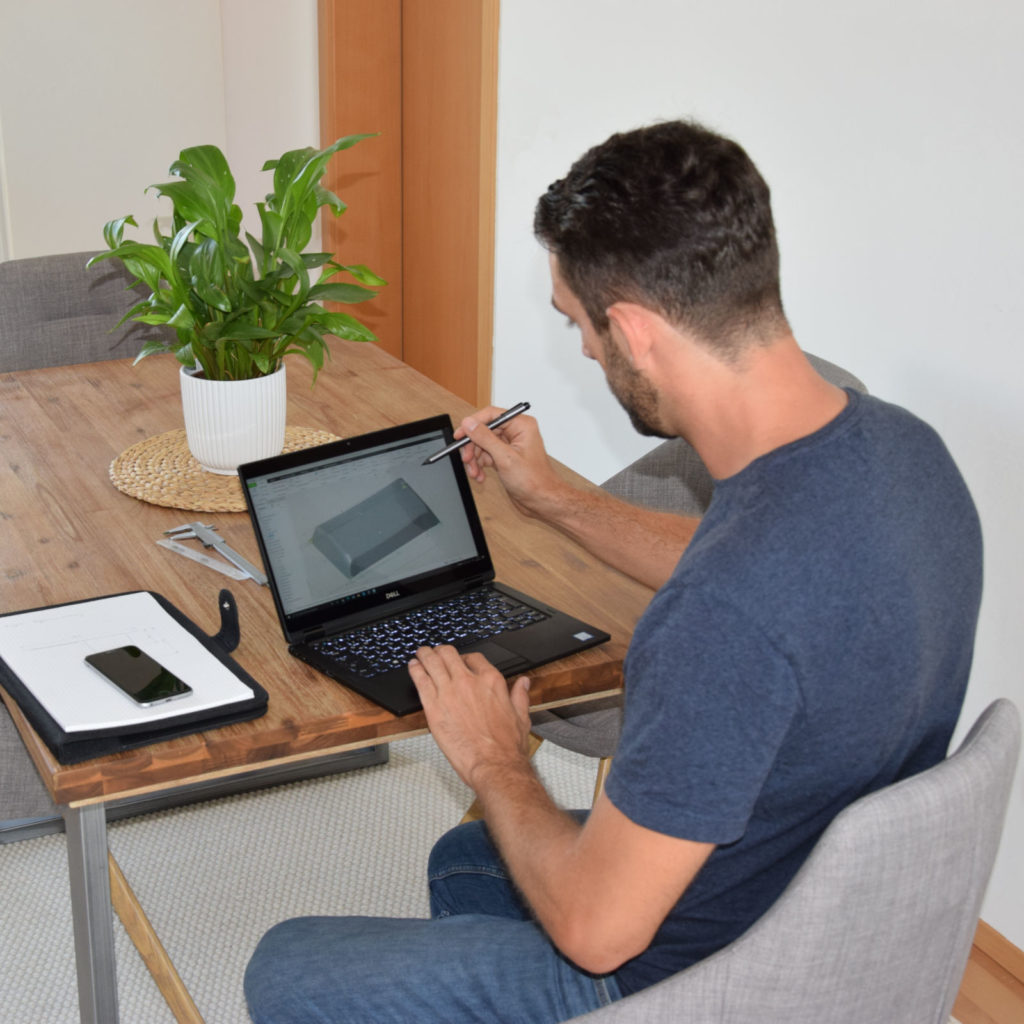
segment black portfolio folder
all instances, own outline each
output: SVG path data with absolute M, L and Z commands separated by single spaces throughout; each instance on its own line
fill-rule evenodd
M 229 654 L 238 646 L 239 634 L 237 607 L 231 591 L 221 590 L 218 600 L 221 616 L 221 630 L 210 637 L 161 594 L 145 591 L 131 593 L 149 593 L 172 619 L 198 640 L 252 692 L 251 697 L 219 707 L 186 713 L 152 722 L 72 732 L 65 731 L 34 696 L 28 686 L 0 658 L 0 684 L 18 705 L 29 722 L 61 763 L 71 764 L 258 717 L 266 712 L 268 694 Z M 38 609 L 4 613 L 4 617 Z M 67 605 L 84 603 L 68 601 Z

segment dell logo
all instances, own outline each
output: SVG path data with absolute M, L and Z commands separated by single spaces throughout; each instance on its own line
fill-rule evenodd
M 385 593 L 385 598 L 390 600 L 398 597 L 400 593 L 397 589 L 393 591 L 390 591 Z

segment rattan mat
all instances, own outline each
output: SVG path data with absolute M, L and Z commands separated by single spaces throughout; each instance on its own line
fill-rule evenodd
M 111 481 L 123 493 L 155 505 L 200 512 L 243 512 L 246 506 L 237 476 L 216 474 L 203 470 L 188 448 L 184 429 L 177 429 L 149 438 L 130 447 L 113 460 L 109 469 Z M 284 451 L 289 452 L 336 440 L 336 435 L 314 428 L 286 426 Z

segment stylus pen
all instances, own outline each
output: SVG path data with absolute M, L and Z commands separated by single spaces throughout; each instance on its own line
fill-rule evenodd
M 521 402 L 516 405 L 486 424 L 489 429 L 493 429 L 507 422 L 530 408 L 530 402 Z M 468 436 L 456 441 L 424 460 L 423 465 L 429 465 L 437 462 L 465 446 L 472 440 Z

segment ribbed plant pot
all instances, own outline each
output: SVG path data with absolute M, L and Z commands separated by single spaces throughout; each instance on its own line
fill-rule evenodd
M 224 475 L 236 474 L 237 465 L 281 453 L 284 445 L 286 418 L 286 375 L 283 363 L 276 372 L 267 376 L 244 381 L 214 381 L 196 375 L 194 370 L 182 366 L 180 377 L 185 426 L 189 450 L 205 470 Z

